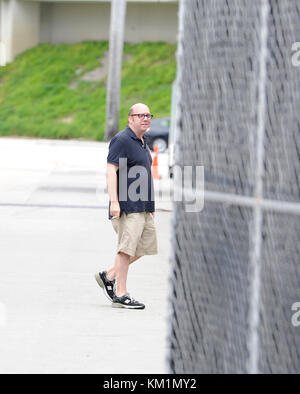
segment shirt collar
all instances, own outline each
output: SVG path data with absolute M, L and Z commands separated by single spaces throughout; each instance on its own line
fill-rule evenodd
M 140 142 L 140 138 L 137 137 L 137 136 L 129 126 L 127 126 L 128 134 L 129 132 L 130 137 L 136 140 L 139 140 Z M 147 140 L 147 137 L 144 135 L 146 134 L 145 132 L 143 137 L 145 140 L 145 136 Z

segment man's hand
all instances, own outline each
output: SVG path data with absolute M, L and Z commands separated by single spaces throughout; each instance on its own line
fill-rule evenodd
M 115 219 L 119 219 L 120 217 L 120 206 L 118 201 L 112 201 L 110 207 L 110 215 L 114 217 Z
M 117 176 L 118 166 L 115 165 L 111 163 L 107 163 L 107 169 L 106 173 L 107 183 L 107 188 L 111 204 L 110 205 L 110 215 L 114 217 L 115 219 L 119 219 L 120 217 L 120 207 L 118 199 L 117 186 Z
M 155 212 L 150 213 L 152 214 L 153 218 L 155 217 Z

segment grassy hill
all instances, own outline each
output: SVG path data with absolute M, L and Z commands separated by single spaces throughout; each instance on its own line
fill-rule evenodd
M 42 44 L 21 54 L 12 64 L 0 68 L 0 135 L 5 136 L 9 135 L 67 139 L 72 138 L 79 138 L 99 140 L 103 139 L 105 127 L 105 114 L 107 58 L 108 42 L 87 42 L 71 45 L 60 45 Z M 169 116 L 170 112 L 171 90 L 172 83 L 175 78 L 175 54 L 176 46 L 164 43 L 143 43 L 134 45 L 125 44 L 122 74 L 122 84 L 120 116 L 120 129 L 125 127 L 127 123 L 127 115 L 129 107 L 136 102 L 143 102 L 147 104 L 155 116 Z

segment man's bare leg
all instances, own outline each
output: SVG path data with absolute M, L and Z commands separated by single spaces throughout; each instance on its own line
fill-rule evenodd
M 108 280 L 112 280 L 116 278 L 116 268 L 118 261 L 120 257 L 120 256 L 119 252 L 116 256 L 115 261 L 115 265 L 106 271 L 106 276 Z M 130 257 L 129 264 L 131 264 L 135 261 L 139 259 L 139 258 L 143 256 L 133 256 L 135 257 L 129 256 Z
M 118 297 L 127 293 L 127 287 L 126 287 L 128 271 L 130 262 L 130 257 L 129 255 L 122 252 L 120 252 L 119 255 L 119 259 L 117 259 L 116 264 L 116 288 L 115 293 L 116 291 L 116 296 Z

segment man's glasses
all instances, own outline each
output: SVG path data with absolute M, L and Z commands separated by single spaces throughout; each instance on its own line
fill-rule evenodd
M 129 116 L 136 116 L 140 119 L 144 119 L 146 116 L 147 121 L 148 120 L 153 118 L 153 114 L 133 114 Z

